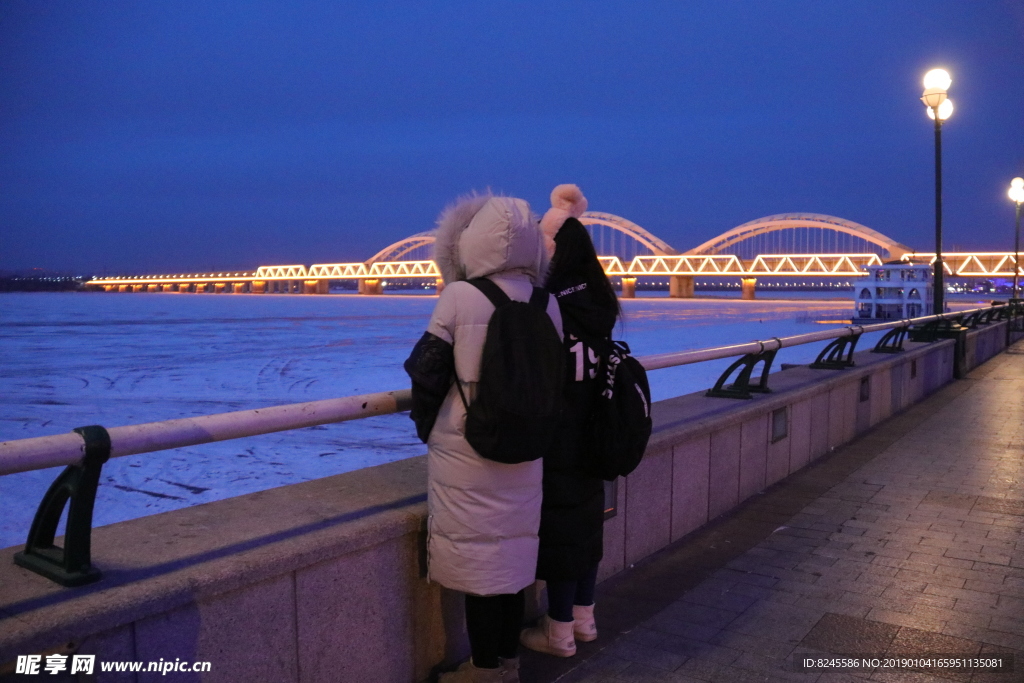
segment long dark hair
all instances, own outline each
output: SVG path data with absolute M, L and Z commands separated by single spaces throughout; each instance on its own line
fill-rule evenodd
M 556 295 L 564 290 L 585 282 L 594 303 L 607 313 L 617 318 L 621 312 L 617 296 L 600 263 L 590 237 L 586 229 L 578 219 L 569 217 L 556 234 L 554 240 L 556 247 L 549 271 L 547 289 Z

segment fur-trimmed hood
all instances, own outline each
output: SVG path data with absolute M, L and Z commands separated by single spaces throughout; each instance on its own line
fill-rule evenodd
M 446 208 L 438 218 L 435 234 L 434 259 L 446 284 L 462 280 L 510 271 L 524 272 L 534 284 L 540 285 L 547 270 L 548 256 L 538 225 L 538 220 L 525 200 L 509 197 L 495 196 L 488 194 L 468 194 Z

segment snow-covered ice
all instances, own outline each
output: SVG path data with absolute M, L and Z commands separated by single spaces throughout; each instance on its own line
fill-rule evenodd
M 130 294 L 41 293 L 37 294 L 0 294 L 0 341 L 3 351 L 0 367 L 0 441 L 63 433 L 83 425 L 117 426 L 397 389 L 409 386 L 401 364 L 424 329 L 436 297 L 420 295 L 357 296 Z M 117 459 L 105 464 L 93 522 L 100 525 L 348 471 L 425 453 L 405 413 Z M 750 341 L 825 329 L 818 321 L 847 319 L 853 306 L 851 300 L 768 300 L 709 299 L 673 300 L 661 296 L 622 301 L 625 320 L 616 336 L 627 340 L 636 356 Z M 0 548 L 23 542 L 37 505 L 59 468 L 0 476 Z M 710 387 L 730 361 L 718 361 L 650 373 L 655 400 Z M 782 350 L 775 363 L 812 361 L 822 344 Z

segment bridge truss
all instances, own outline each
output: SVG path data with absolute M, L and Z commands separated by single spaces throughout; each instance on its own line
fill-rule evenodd
M 944 272 L 955 277 L 1006 278 L 1012 278 L 1015 270 L 1015 254 L 1011 252 L 992 252 L 958 253 L 943 253 L 943 266 Z M 901 261 L 907 261 L 926 262 L 933 266 L 936 257 L 934 253 L 930 254 L 903 254 Z M 1018 267 L 1017 272 L 1019 276 L 1024 276 L 1024 268 Z
M 888 258 L 934 262 L 934 254 L 920 254 L 869 228 L 840 218 L 817 214 L 778 214 L 745 223 L 683 254 L 640 226 L 622 217 L 600 212 L 585 212 L 580 221 L 589 228 L 604 227 L 617 231 L 650 253 L 627 258 L 608 254 L 599 257 L 606 273 L 612 277 L 680 276 L 741 277 L 864 277 L 864 266 L 881 264 L 883 256 L 877 253 L 814 253 L 758 254 L 748 258 L 722 252 L 750 239 L 786 230 L 815 229 L 830 230 L 853 236 L 885 252 Z M 96 278 L 84 284 L 141 291 L 150 285 L 167 285 L 243 283 L 304 282 L 308 285 L 334 280 L 435 279 L 442 277 L 432 260 L 401 260 L 429 249 L 435 240 L 432 232 L 422 232 L 390 244 L 365 262 L 304 265 L 279 265 L 261 266 L 254 272 L 187 274 Z M 944 253 L 945 272 L 951 276 L 977 278 L 1012 277 L 1014 273 L 1014 254 L 1009 252 Z
M 681 255 L 639 256 L 626 263 L 616 256 L 599 256 L 605 271 L 611 277 L 679 276 L 736 277 L 865 277 L 864 266 L 881 264 L 883 260 L 876 254 L 789 254 L 785 255 L 760 255 L 751 260 L 743 260 L 734 255 Z M 434 261 L 395 261 L 390 262 L 323 264 L 308 266 L 263 266 L 253 272 L 165 275 L 96 278 L 84 284 L 90 285 L 125 285 L 303 280 L 424 279 L 436 279 L 441 277 Z M 976 253 L 947 253 L 943 255 L 945 272 L 950 276 L 965 278 L 1013 278 L 1014 252 L 980 252 Z M 901 260 L 934 263 L 934 254 L 907 253 Z M 1024 266 L 1017 273 L 1024 276 Z

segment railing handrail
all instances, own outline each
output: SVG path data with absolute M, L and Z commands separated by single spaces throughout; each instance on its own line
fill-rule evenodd
M 977 312 L 1006 305 L 1004 303 L 980 308 L 908 319 L 901 319 L 890 322 L 861 325 L 853 323 L 847 326 L 786 337 L 775 337 L 762 341 L 755 341 L 743 344 L 650 355 L 637 358 L 646 369 L 652 370 L 767 351 L 834 339 L 888 329 L 892 329 L 941 320 L 954 320 Z
M 308 402 L 108 428 L 111 447 L 110 458 L 171 449 L 394 413 L 409 409 L 411 402 L 411 390 L 405 389 Z M 637 357 L 648 371 L 756 353 L 866 333 L 944 320 L 960 319 L 970 314 L 1008 305 L 996 304 L 982 308 L 867 325 L 853 324 L 823 331 L 747 343 Z M 0 442 L 0 475 L 41 469 L 80 462 L 84 455 L 85 441 L 79 433 L 69 433 Z

